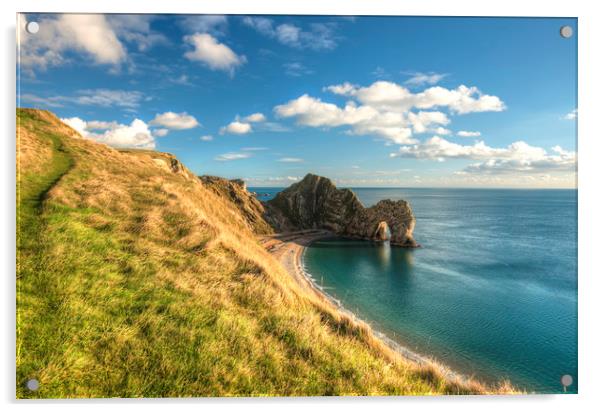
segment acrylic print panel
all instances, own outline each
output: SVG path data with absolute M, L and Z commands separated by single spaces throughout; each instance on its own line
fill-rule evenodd
M 572 18 L 514 18 L 41 14 L 18 15 L 17 204 L 17 398 L 512 394 L 577 393 L 577 275 L 576 94 L 577 20 Z

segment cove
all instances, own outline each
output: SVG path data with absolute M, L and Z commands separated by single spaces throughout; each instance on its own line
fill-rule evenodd
M 378 330 L 417 353 L 433 357 L 461 373 L 489 382 L 508 379 L 516 386 L 529 392 L 560 393 L 565 390 L 559 382 L 562 375 L 571 374 L 576 382 L 566 391 L 577 392 L 576 191 L 428 189 L 354 189 L 366 205 L 383 198 L 403 198 L 410 201 L 417 217 L 416 240 L 424 246 L 418 249 L 405 249 L 382 243 L 334 238 L 316 241 L 307 248 L 303 257 L 305 269 L 325 291 Z

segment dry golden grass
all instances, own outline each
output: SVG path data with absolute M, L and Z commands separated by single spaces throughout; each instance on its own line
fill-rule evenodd
M 17 391 L 18 397 L 69 397 L 268 396 L 514 393 L 509 385 L 491 389 L 479 384 L 446 379 L 437 365 L 421 366 L 408 362 L 374 336 L 369 327 L 336 310 L 328 301 L 298 285 L 260 243 L 234 203 L 200 181 L 170 155 L 146 151 L 120 151 L 83 139 L 48 112 L 22 109 L 18 111 L 19 149 L 27 147 L 20 163 L 19 189 L 34 201 L 31 210 L 19 203 L 21 220 L 19 246 Z M 55 173 L 37 185 L 42 170 L 33 164 L 54 164 Z M 39 392 L 23 390 L 23 383 L 34 376 L 42 383 Z M 35 204 L 36 193 L 45 193 Z
M 35 136 L 32 136 L 32 131 L 28 127 L 23 127 L 20 131 L 20 140 L 18 144 L 17 159 L 18 164 L 32 173 L 40 173 L 51 159 L 52 149 L 47 142 L 36 142 Z

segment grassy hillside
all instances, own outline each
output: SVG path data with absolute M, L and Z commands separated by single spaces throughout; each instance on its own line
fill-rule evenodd
M 171 397 L 194 396 L 482 393 L 485 389 L 476 384 L 464 385 L 444 380 L 434 367 L 418 367 L 404 361 L 377 341 L 366 327 L 339 314 L 325 302 L 299 287 L 261 246 L 235 204 L 207 186 L 170 155 L 145 151 L 120 151 L 83 139 L 49 112 L 21 108 L 17 112 L 18 154 L 17 374 L 17 397 Z M 41 388 L 35 393 L 24 388 L 29 378 L 39 379 Z
M 268 224 L 264 218 L 265 209 L 262 203 L 252 194 L 246 190 L 246 185 L 240 180 L 229 180 L 224 178 L 213 176 L 206 176 L 199 176 L 205 187 L 211 188 L 219 196 L 229 201 L 236 206 L 240 214 L 245 220 L 255 234 L 260 234 L 265 235 L 274 233 L 273 228 Z

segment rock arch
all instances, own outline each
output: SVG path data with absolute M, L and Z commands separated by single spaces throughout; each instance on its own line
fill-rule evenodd
M 378 225 L 375 232 L 373 236 L 374 239 L 380 241 L 389 241 L 391 237 L 391 232 L 388 225 L 386 221 L 381 221 Z
M 277 231 L 283 232 L 306 229 L 326 229 L 340 235 L 371 240 L 383 240 L 390 239 L 390 244 L 405 247 L 418 247 L 413 237 L 415 219 L 411 209 L 409 203 L 403 200 L 382 200 L 372 207 L 365 208 L 354 193 L 348 189 L 338 189 L 329 179 L 308 173 L 301 181 L 278 193 L 275 198 L 265 203 L 266 210 L 264 216 L 266 220 Z
M 365 236 L 375 240 L 381 240 L 380 235 L 386 224 L 390 232 L 389 239 L 392 244 L 405 247 L 416 247 L 417 245 L 413 237 L 413 232 L 415 224 L 415 219 L 408 202 L 401 200 L 396 201 L 388 200 L 380 200 L 377 204 L 369 208 L 365 209 L 362 218 L 366 225 Z

